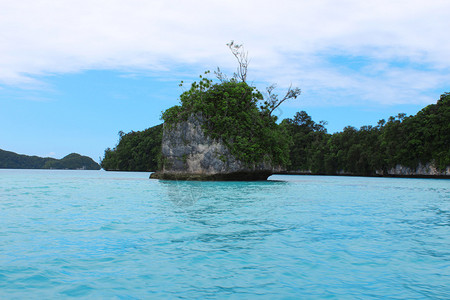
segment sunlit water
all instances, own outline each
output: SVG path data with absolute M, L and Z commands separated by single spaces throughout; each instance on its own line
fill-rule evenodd
M 46 299 L 51 298 L 134 299 L 169 298 L 298 299 L 325 298 L 348 299 L 399 299 L 450 298 L 450 180 L 299 176 L 272 176 L 268 182 L 176 182 L 148 180 L 149 173 L 123 173 L 96 171 L 0 170 L 0 299 Z

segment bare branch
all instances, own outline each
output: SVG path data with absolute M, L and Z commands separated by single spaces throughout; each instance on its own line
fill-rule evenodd
M 281 104 L 290 99 L 294 99 L 298 97 L 301 93 L 301 91 L 298 87 L 292 88 L 292 84 L 288 89 L 285 96 L 281 99 L 278 99 L 278 95 L 273 93 L 277 85 L 273 84 L 266 88 L 267 94 L 268 97 L 265 97 L 264 103 L 259 107 L 264 111 L 270 116 Z M 234 73 L 233 80 L 239 80 L 245 83 L 247 78 L 248 64 L 249 66 L 248 52 L 244 51 L 243 45 L 237 44 L 232 40 L 231 42 L 227 44 L 228 47 L 237 60 L 238 64 L 237 72 Z M 224 74 L 218 68 L 215 73 L 218 79 L 222 82 L 228 80 Z
M 228 79 L 226 75 L 221 71 L 219 67 L 216 68 L 218 69 L 214 71 L 214 75 L 215 74 L 217 79 L 221 82 L 223 83 L 224 82 L 228 81 Z
M 233 40 L 231 42 L 227 44 L 230 50 L 237 60 L 239 65 L 234 77 L 239 78 L 242 82 L 246 82 L 248 68 L 249 62 L 248 56 L 248 52 L 245 52 L 244 49 L 243 45 L 235 44 Z
M 273 84 L 272 85 L 266 88 L 267 93 L 268 95 L 268 99 L 266 99 L 265 104 L 267 108 L 269 111 L 269 115 L 271 115 L 273 111 L 279 107 L 282 103 L 290 99 L 295 99 L 301 94 L 301 90 L 298 87 L 292 88 L 292 83 L 290 86 L 287 91 L 285 96 L 281 99 L 278 99 L 278 95 L 274 94 L 273 92 L 277 85 Z

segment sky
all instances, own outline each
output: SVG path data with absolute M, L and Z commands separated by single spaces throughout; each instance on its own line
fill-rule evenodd
M 376 125 L 377 121 L 399 113 L 414 114 L 427 105 L 436 103 L 440 95 L 450 91 L 450 1 L 430 0 L 366 0 L 316 0 L 240 1 L 230 0 L 170 0 L 166 1 L 144 0 L 16 0 L 0 0 L 0 149 L 31 155 L 60 158 L 74 151 L 99 161 L 108 147 L 113 148 L 118 142 L 118 132 L 139 131 L 161 123 L 161 111 L 177 104 L 183 88 L 178 85 L 183 80 L 187 86 L 206 70 L 214 71 L 218 67 L 229 75 L 235 71 L 238 64 L 226 45 L 232 40 L 243 45 L 250 58 L 248 81 L 262 91 L 275 82 L 280 96 L 291 84 L 303 90 L 300 97 L 284 104 L 275 112 L 279 119 L 290 118 L 298 111 L 304 110 L 316 121 L 325 120 L 330 133 L 341 131 L 346 126 Z

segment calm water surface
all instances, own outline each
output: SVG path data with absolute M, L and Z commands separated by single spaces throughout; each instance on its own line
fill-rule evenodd
M 0 299 L 88 298 L 99 299 L 183 298 L 190 299 L 217 298 L 247 299 L 260 298 L 268 299 L 321 298 L 356 299 L 450 299 L 450 181 L 435 179 L 410 179 L 302 176 L 272 176 L 268 182 L 176 182 L 148 180 L 149 173 L 121 173 L 96 171 L 0 170 Z

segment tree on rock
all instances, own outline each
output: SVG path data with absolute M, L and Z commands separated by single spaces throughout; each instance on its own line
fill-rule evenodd
M 231 42 L 228 46 L 237 60 L 239 65 L 237 72 L 230 80 L 218 69 L 216 75 L 220 82 L 215 82 L 207 77 L 208 71 L 196 82 L 192 83 L 191 88 L 180 95 L 180 105 L 172 107 L 162 113 L 164 125 L 162 160 L 167 159 L 172 150 L 166 149 L 168 144 L 164 142 L 164 135 L 169 136 L 172 129 L 182 130 L 178 125 L 184 122 L 198 123 L 191 118 L 195 118 L 200 122 L 202 130 L 208 137 L 225 145 L 234 159 L 243 164 L 242 169 L 250 170 L 262 167 L 271 169 L 280 168 L 289 164 L 289 148 L 291 140 L 284 126 L 277 125 L 277 116 L 272 116 L 272 112 L 284 102 L 289 99 L 295 98 L 301 93 L 299 88 L 289 88 L 287 95 L 280 100 L 273 92 L 275 85 L 268 88 L 269 97 L 265 100 L 261 92 L 247 83 L 248 56 L 242 46 Z M 183 153 L 183 159 L 188 166 L 190 153 Z M 223 160 L 227 160 L 223 152 L 218 154 Z M 175 165 L 173 161 L 165 164 L 166 169 L 171 165 Z M 181 158 L 175 158 L 171 157 L 179 162 Z

